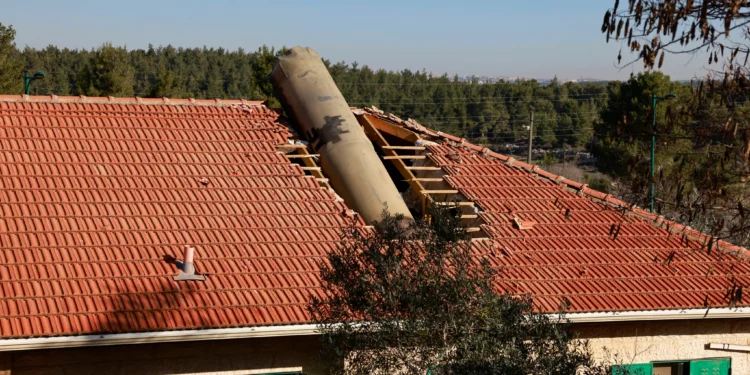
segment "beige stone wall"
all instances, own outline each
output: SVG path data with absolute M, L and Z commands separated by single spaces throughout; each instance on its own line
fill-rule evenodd
M 735 352 L 706 349 L 706 344 L 711 343 L 750 345 L 750 319 L 706 319 L 698 320 L 594 324 L 584 324 L 573 326 L 582 338 L 590 339 L 590 344 L 596 359 L 611 359 L 617 352 L 626 363 L 642 363 L 667 360 L 683 360 L 718 357 L 727 357 L 732 359 L 732 375 L 743 375 L 750 374 L 750 353 Z
M 209 374 L 224 375 L 257 374 L 264 370 L 302 369 L 306 375 L 318 375 L 327 373 L 318 360 L 319 340 L 317 336 L 246 339 L 194 342 L 133 345 L 103 347 L 39 350 L 20 352 L 0 353 L 0 375 L 22 375 L 105 374 L 122 375 L 145 374 Z M 732 359 L 732 375 L 750 375 L 750 353 L 732 352 L 705 349 L 707 343 L 750 345 L 750 319 L 731 319 L 723 320 L 707 319 L 696 321 L 680 321 L 586 324 L 574 325 L 581 338 L 589 339 L 596 360 L 612 359 L 616 353 L 627 363 L 641 363 L 666 360 L 685 360 L 718 357 L 728 357 Z
M 319 345 L 319 336 L 300 336 L 302 337 L 245 339 L 173 343 L 45 350 L 36 350 L 21 352 L 0 353 L 0 364 L 9 362 L 12 375 L 26 375 L 101 374 L 124 375 L 147 374 L 209 374 L 224 375 L 257 374 L 271 368 L 276 371 L 302 368 L 305 375 L 318 375 L 326 373 L 318 361 Z M 7 375 L 1 368 L 0 375 Z

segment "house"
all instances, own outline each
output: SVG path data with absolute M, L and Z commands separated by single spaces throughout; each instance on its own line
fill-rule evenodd
M 258 102 L 209 100 L 118 98 L 0 96 L 0 374 L 122 373 L 321 374 L 315 327 L 309 323 L 306 306 L 309 296 L 320 295 L 317 264 L 337 244 L 342 227 L 365 224 L 338 195 L 311 152 L 279 114 Z M 748 251 L 631 206 L 611 196 L 460 139 L 373 109 L 354 109 L 356 118 L 382 158 L 399 191 L 424 204 L 445 204 L 455 199 L 474 238 L 471 245 L 501 271 L 503 291 L 532 294 L 539 310 L 552 313 L 565 301 L 575 330 L 590 341 L 598 359 L 619 354 L 625 363 L 661 375 L 689 367 L 691 373 L 750 374 L 750 297 L 740 291 L 750 283 Z

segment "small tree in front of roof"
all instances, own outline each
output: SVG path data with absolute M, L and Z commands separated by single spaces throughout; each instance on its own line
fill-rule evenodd
M 431 211 L 432 222 L 419 222 L 404 228 L 401 217 L 391 217 L 386 212 L 372 230 L 354 226 L 344 234 L 340 245 L 328 255 L 328 262 L 322 266 L 321 276 L 325 293 L 311 302 L 309 311 L 322 332 L 323 356 L 334 368 L 334 372 L 357 374 L 431 374 L 573 374 L 577 371 L 593 371 L 587 342 L 576 339 L 567 322 L 534 311 L 530 297 L 496 293 L 495 287 L 501 275 L 482 254 L 472 252 L 469 238 L 459 219 L 444 208 Z

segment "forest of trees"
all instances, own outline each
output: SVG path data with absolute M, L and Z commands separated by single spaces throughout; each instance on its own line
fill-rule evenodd
M 508 144 L 528 138 L 529 112 L 534 111 L 534 135 L 539 146 L 557 146 L 582 147 L 592 138 L 594 125 L 605 103 L 608 89 L 606 84 L 594 83 L 585 85 L 554 82 L 544 86 L 533 80 L 480 84 L 476 82 L 459 82 L 457 77 L 436 76 L 424 71 L 393 71 L 377 70 L 355 63 L 325 61 L 332 75 L 350 106 L 374 106 L 406 118 L 413 118 L 426 125 L 489 145 Z M 31 95 L 47 95 L 126 96 L 186 98 L 243 98 L 251 100 L 269 100 L 271 105 L 277 105 L 268 77 L 275 63 L 275 56 L 281 52 L 264 46 L 251 53 L 242 49 L 231 51 L 220 48 L 179 48 L 168 46 L 129 50 L 125 48 L 105 44 L 93 50 L 78 50 L 51 46 L 41 49 L 27 47 L 14 53 L 16 62 L 9 87 L 1 86 L 3 93 L 21 93 L 23 72 L 45 71 L 46 79 L 33 82 L 30 91 Z
M 511 143 L 528 137 L 527 127 L 532 109 L 535 116 L 535 135 L 540 146 L 583 146 L 591 139 L 593 125 L 606 100 L 607 87 L 602 84 L 553 83 L 544 87 L 534 80 L 488 84 L 458 82 L 457 77 L 435 76 L 423 71 L 402 70 L 397 72 L 373 69 L 356 64 L 326 62 L 331 73 L 349 104 L 353 106 L 374 106 L 406 118 L 410 117 L 430 126 L 487 144 Z M 242 98 L 275 102 L 268 79 L 277 51 L 263 46 L 253 53 L 242 50 L 229 51 L 219 48 L 186 49 L 169 46 L 130 50 L 106 44 L 94 50 L 70 50 L 51 46 L 40 50 L 26 47 L 19 55 L 23 58 L 25 72 L 45 71 L 47 78 L 32 85 L 31 95 L 62 95 L 166 97 L 181 98 Z
M 454 134 L 508 153 L 507 145 L 527 143 L 530 114 L 534 112 L 534 142 L 537 147 L 589 149 L 597 159 L 597 167 L 616 181 L 616 185 L 598 184 L 597 188 L 611 191 L 634 204 L 648 207 L 648 166 L 652 116 L 651 95 L 678 94 L 678 99 L 660 105 L 657 112 L 657 211 L 699 229 L 711 232 L 740 244 L 750 244 L 750 215 L 744 215 L 748 203 L 744 185 L 750 173 L 750 134 L 748 108 L 744 95 L 721 95 L 721 83 L 711 82 L 681 84 L 658 72 L 641 73 L 624 82 L 592 83 L 586 84 L 553 82 L 545 86 L 534 80 L 502 81 L 495 83 L 459 82 L 458 77 L 436 76 L 424 71 L 396 71 L 374 70 L 363 64 L 324 61 L 351 106 L 374 106 L 404 118 L 412 118 L 429 127 Z M 154 47 L 133 50 L 106 44 L 92 50 L 77 50 L 52 46 L 43 49 L 27 48 L 19 50 L 14 43 L 15 30 L 0 24 L 0 94 L 22 93 L 24 72 L 44 71 L 47 78 L 32 82 L 30 93 L 36 95 L 132 96 L 186 98 L 239 98 L 268 101 L 270 106 L 278 106 L 269 79 L 277 56 L 285 51 L 266 47 L 250 52 L 241 49 Z M 520 148 L 515 155 L 526 154 Z

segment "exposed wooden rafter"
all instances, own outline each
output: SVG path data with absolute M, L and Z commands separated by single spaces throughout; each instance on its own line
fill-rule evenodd
M 424 171 L 439 171 L 443 169 L 441 167 L 433 166 L 409 166 L 405 167 L 409 170 Z
M 322 170 L 316 163 L 316 159 L 319 158 L 319 154 L 310 154 L 308 151 L 308 146 L 303 144 L 285 144 L 276 146 L 278 151 L 285 152 L 286 157 L 289 159 L 295 159 L 301 161 L 304 166 L 300 167 L 303 171 L 308 172 L 311 176 L 315 177 L 316 181 L 323 187 L 329 189 L 331 188 L 328 178 L 323 175 Z M 289 153 L 286 152 L 292 151 Z
M 450 189 L 447 189 L 443 190 L 423 190 L 422 193 L 425 194 L 457 194 L 460 192 L 457 190 Z
M 382 148 L 384 149 L 399 150 L 425 151 L 425 146 L 386 146 Z
M 365 114 L 361 114 L 356 117 L 369 139 L 379 146 L 384 155 L 382 160 L 390 160 L 401 174 L 410 185 L 412 194 L 421 201 L 423 215 L 427 215 L 427 207 L 431 205 L 460 208 L 463 213 L 461 217 L 469 226 L 466 231 L 475 238 L 488 236 L 481 227 L 483 223 L 482 218 L 476 214 L 475 203 L 470 201 L 456 200 L 460 193 L 457 189 L 447 188 L 446 184 L 439 184 L 447 181 L 443 177 L 445 173 L 437 173 L 444 171 L 441 167 L 436 165 L 424 155 L 399 155 L 397 151 L 426 151 L 426 147 L 416 145 L 421 136 L 408 129 L 398 126 L 380 118 Z M 390 145 L 384 134 L 403 140 L 407 143 L 412 143 L 414 146 Z M 417 177 L 414 172 L 436 172 L 430 177 Z M 421 165 L 406 165 L 407 160 L 422 160 L 426 162 Z M 428 189 L 423 184 L 435 183 Z M 433 195 L 440 197 L 435 199 Z
M 289 158 L 317 158 L 321 155 L 317 154 L 287 154 L 286 157 Z M 297 149 L 300 150 L 304 150 L 302 149 Z
M 402 139 L 410 143 L 415 144 L 421 137 L 417 134 L 409 130 L 368 114 L 356 116 L 363 127 L 363 120 L 368 123 L 370 128 L 376 129 L 380 132 Z M 386 143 L 385 146 L 394 147 Z M 374 134 L 371 133 L 367 135 L 374 135 Z M 377 139 L 375 139 L 376 143 Z
M 384 156 L 383 159 L 386 160 L 402 159 L 407 160 L 422 160 L 426 159 L 426 155 L 396 155 L 394 156 Z
M 403 139 L 402 137 L 407 137 L 415 142 L 420 137 L 412 132 L 367 115 L 357 117 L 365 132 L 382 150 L 385 155 L 384 159 L 391 160 L 404 178 L 410 185 L 413 196 L 420 200 L 422 207 L 422 213 L 426 212 L 426 206 L 432 198 L 422 193 L 425 188 L 412 172 L 412 167 L 406 165 L 403 158 L 401 158 L 381 133 L 382 129 L 388 129 L 388 134 L 394 135 Z

